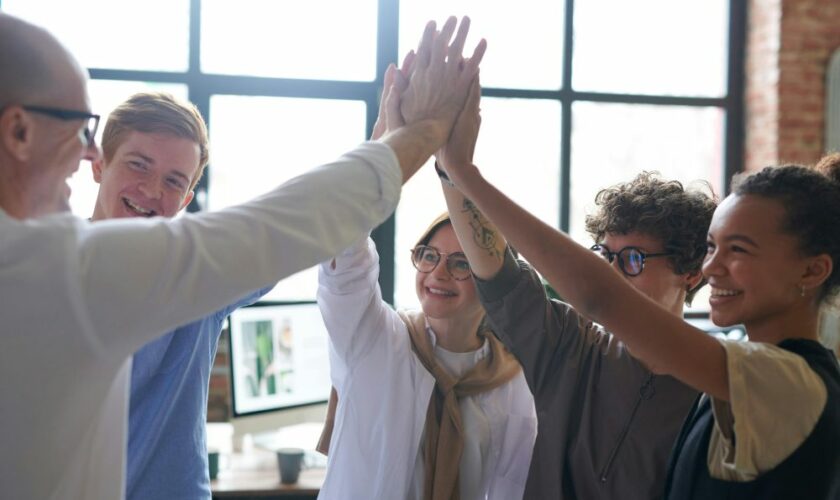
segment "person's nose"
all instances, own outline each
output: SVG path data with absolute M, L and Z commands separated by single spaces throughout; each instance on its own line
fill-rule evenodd
M 702 275 L 706 277 L 711 276 L 718 276 L 722 274 L 723 268 L 719 252 L 715 248 L 712 252 L 708 252 L 705 257 L 701 269 Z
M 452 278 L 447 268 L 447 260 L 445 256 L 441 256 L 440 260 L 432 272 L 433 278 L 440 280 L 448 280 Z
M 143 195 L 149 199 L 156 199 L 160 197 L 163 189 L 159 186 L 159 182 L 156 176 L 152 176 L 149 178 L 144 180 L 138 184 L 138 188 Z

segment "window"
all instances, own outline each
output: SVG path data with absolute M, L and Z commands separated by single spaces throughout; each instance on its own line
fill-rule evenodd
M 3 0 L 0 6 L 6 12 L 20 17 L 47 28 L 68 47 L 85 67 L 118 70 L 184 72 L 188 70 L 189 58 L 190 0 L 147 0 L 132 4 L 107 0 Z
M 254 96 L 215 95 L 210 98 L 210 114 L 214 119 L 210 131 L 212 139 L 211 150 L 213 169 L 206 202 L 209 209 L 218 209 L 249 200 L 312 168 L 336 159 L 343 153 L 364 141 L 366 106 L 363 101 Z M 317 270 L 313 268 L 298 273 L 282 281 L 266 296 L 264 300 L 291 301 L 314 299 L 317 286 Z
M 301 2 L 282 2 L 274 0 L 242 0 L 235 2 L 220 0 L 204 0 L 202 4 L 201 69 L 204 73 L 327 80 L 364 81 L 373 82 L 376 78 L 376 42 L 377 6 L 375 0 L 355 0 L 351 2 L 336 0 L 309 0 Z
M 515 201 L 549 224 L 556 224 L 559 190 L 550 187 L 559 185 L 559 168 L 560 105 L 557 101 L 528 99 L 484 97 L 481 102 L 482 124 L 475 159 L 476 164 L 482 167 L 483 175 L 500 187 Z M 424 167 L 405 187 L 396 214 L 396 276 L 395 303 L 401 306 L 419 306 L 414 287 L 416 271 L 410 262 L 409 251 L 430 222 L 446 209 L 438 177 L 432 169 Z M 540 190 L 539 196 L 534 196 L 535 190 Z
M 657 170 L 680 181 L 708 180 L 721 195 L 731 175 L 741 169 L 745 2 L 729 1 L 646 0 L 639 2 L 612 0 L 521 1 L 516 4 L 475 0 L 378 0 L 283 2 L 268 0 L 150 0 L 127 15 L 122 4 L 103 0 L 0 0 L 2 9 L 48 27 L 91 69 L 93 104 L 102 115 L 132 91 L 158 87 L 190 98 L 208 120 L 212 143 L 211 163 L 189 210 L 216 209 L 248 198 L 318 164 L 331 160 L 369 135 L 375 119 L 384 68 L 416 45 L 426 20 L 468 14 L 473 20 L 468 49 L 482 36 L 490 42 L 482 68 L 482 129 L 475 160 L 489 178 L 535 215 L 588 243 L 582 223 L 598 189 L 629 178 L 639 170 Z M 445 206 L 432 169 L 426 167 L 406 186 L 398 213 L 374 233 L 382 260 L 381 281 L 384 298 L 401 306 L 415 305 L 414 272 L 407 255 L 417 236 Z M 272 291 L 271 300 L 312 300 L 315 288 L 314 272 L 309 269 Z M 74 212 L 89 216 L 96 190 L 85 167 L 74 179 Z M 79 28 L 79 18 L 96 13 L 97 37 Z M 695 310 L 707 309 L 707 302 L 699 297 Z
M 639 2 L 623 2 L 619 0 L 588 0 L 575 2 L 574 28 L 575 39 L 572 82 L 574 90 L 623 94 L 723 97 L 727 90 L 727 76 L 726 71 L 727 53 L 728 2 L 724 0 L 708 0 L 701 2 L 665 0 L 646 0 Z

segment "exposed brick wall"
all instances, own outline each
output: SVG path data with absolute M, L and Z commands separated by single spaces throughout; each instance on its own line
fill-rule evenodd
M 781 0 L 751 0 L 749 7 L 745 74 L 746 78 L 745 99 L 746 103 L 745 124 L 745 165 L 748 170 L 754 170 L 762 166 L 775 163 L 778 156 L 777 138 L 778 114 L 778 96 L 779 72 L 778 64 L 781 22 Z
M 746 136 L 745 163 L 747 170 L 755 170 L 767 165 L 790 162 L 809 164 L 814 163 L 824 152 L 826 69 L 831 55 L 840 45 L 840 0 L 750 0 L 747 45 L 746 82 Z

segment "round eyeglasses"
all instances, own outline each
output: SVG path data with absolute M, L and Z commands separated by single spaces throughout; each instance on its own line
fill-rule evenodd
M 412 263 L 417 270 L 422 273 L 431 273 L 439 264 L 442 256 L 446 256 L 446 268 L 451 277 L 458 281 L 469 279 L 472 275 L 468 260 L 462 252 L 457 252 L 448 254 L 439 251 L 434 247 L 423 245 L 417 245 L 411 252 Z
M 651 253 L 647 253 L 636 247 L 631 246 L 625 247 L 616 252 L 612 252 L 609 248 L 604 245 L 596 244 L 589 249 L 599 254 L 611 264 L 618 256 L 618 265 L 620 270 L 627 276 L 637 276 L 643 272 L 646 259 L 673 255 L 673 252 Z

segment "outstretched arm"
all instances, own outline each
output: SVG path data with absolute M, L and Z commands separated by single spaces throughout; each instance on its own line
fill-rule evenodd
M 515 203 L 484 179 L 475 165 L 454 164 L 446 165 L 448 176 L 465 196 L 477 206 L 568 302 L 582 314 L 599 323 L 626 343 L 633 353 L 653 371 L 672 375 L 686 383 L 719 399 L 729 400 L 729 393 L 725 351 L 718 341 L 673 315 L 639 292 L 613 270 L 605 261 L 574 241 L 565 234 L 547 225 Z
M 492 222 L 444 176 L 441 181 L 451 219 L 462 248 L 467 255 L 473 274 L 480 280 L 476 282 L 479 295 L 493 326 L 494 333 L 514 354 L 520 362 L 529 385 L 535 394 L 542 392 L 543 388 L 556 389 L 559 362 L 579 351 L 580 342 L 594 341 L 597 336 L 567 305 L 554 302 L 547 297 L 542 282 L 531 269 L 524 267 L 510 256 L 505 238 Z M 448 142 L 436 155 L 439 164 L 446 167 L 471 165 L 481 119 L 480 114 L 480 86 L 476 78 L 464 109 L 456 122 Z
M 442 179 L 443 191 L 452 223 L 464 252 L 469 260 L 472 271 L 478 278 L 486 280 L 495 276 L 502 267 L 507 241 L 487 217 L 449 181 Z M 464 108 L 457 120 L 447 144 L 436 155 L 437 164 L 445 170 L 453 170 L 471 165 L 481 121 L 480 112 L 480 84 L 477 76 L 472 85 Z

